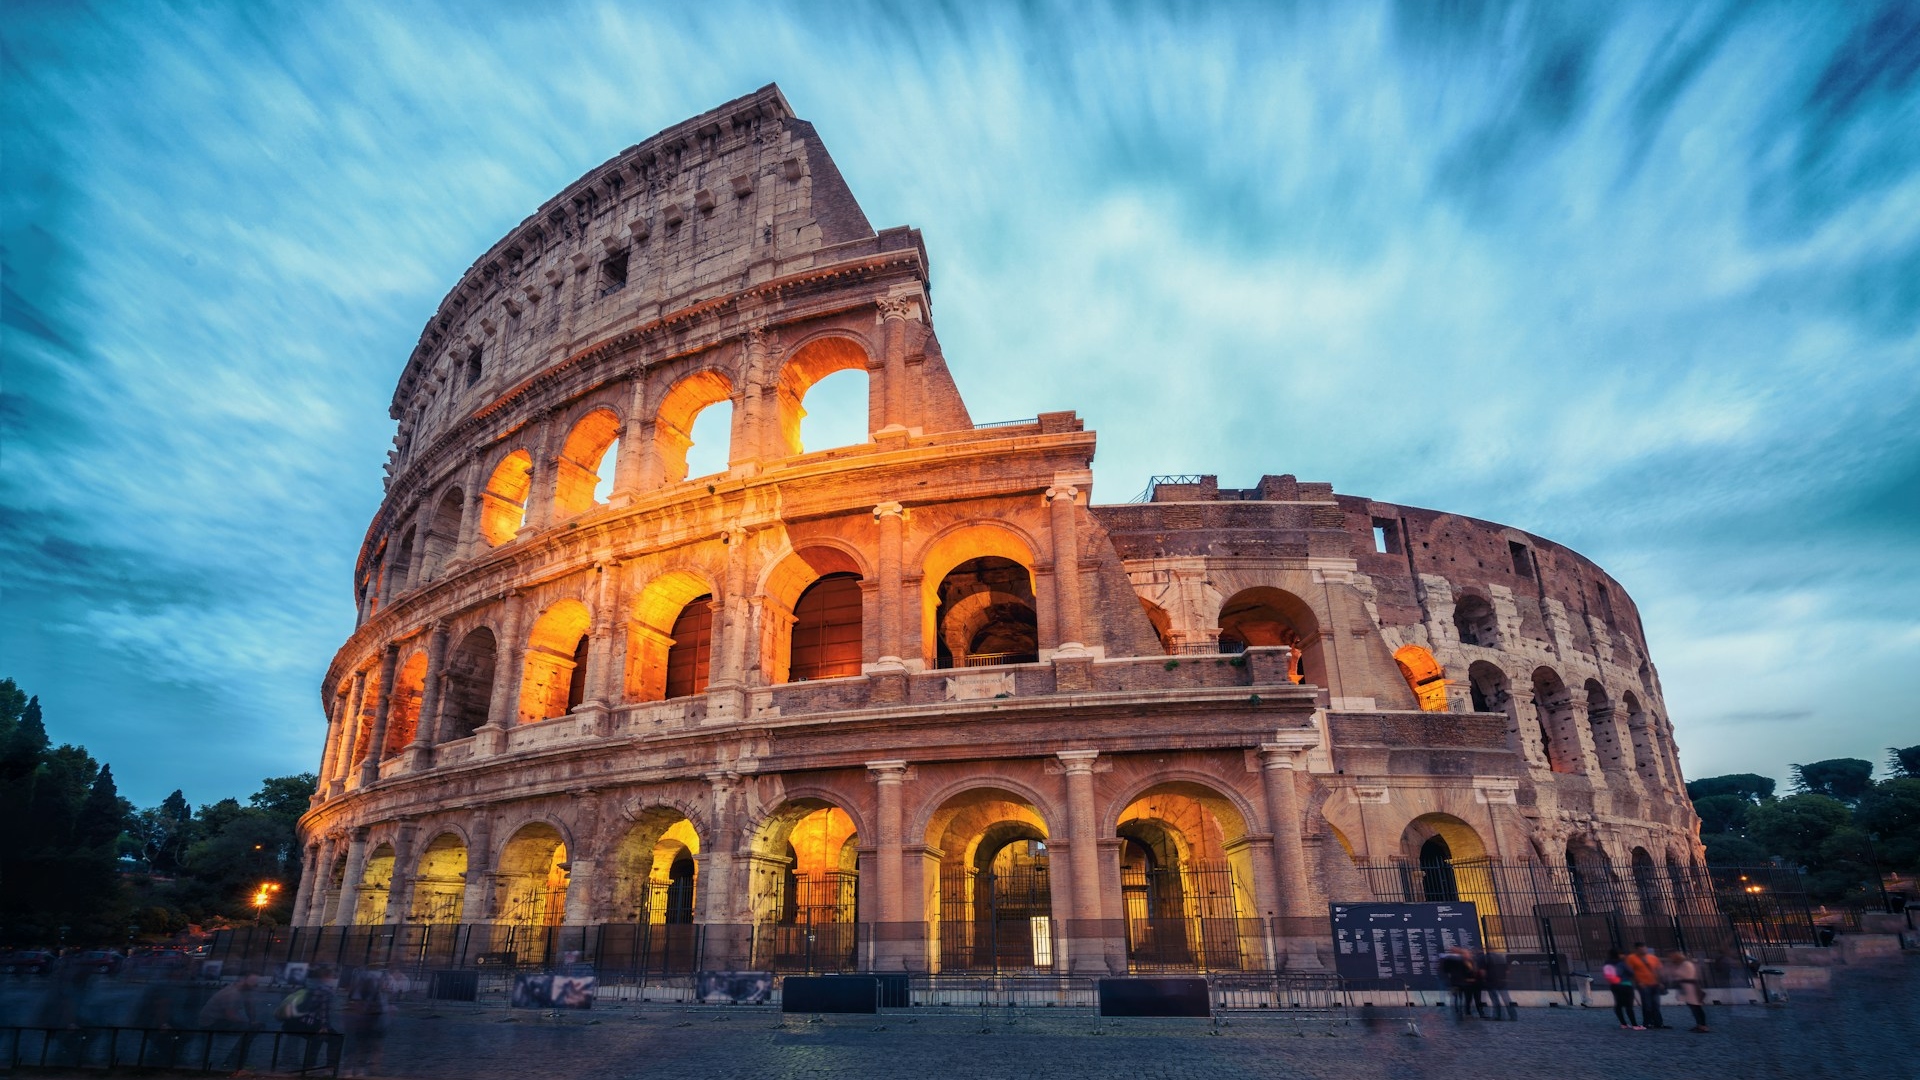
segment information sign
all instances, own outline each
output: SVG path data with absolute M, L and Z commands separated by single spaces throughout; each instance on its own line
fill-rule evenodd
M 1353 987 L 1406 987 L 1412 989 L 1446 989 L 1439 963 L 1447 950 L 1457 946 L 1477 950 L 1481 944 L 1476 906 L 1470 902 L 1446 903 L 1334 903 L 1330 907 L 1337 973 Z

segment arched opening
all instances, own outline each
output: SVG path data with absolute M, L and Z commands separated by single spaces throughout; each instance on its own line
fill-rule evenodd
M 1584 686 L 1589 731 L 1595 754 L 1601 769 L 1606 773 L 1624 773 L 1623 748 L 1614 707 L 1602 684 L 1589 678 Z
M 1626 716 L 1636 771 L 1648 788 L 1657 790 L 1663 786 L 1659 761 L 1647 715 L 1635 694 L 1629 690 L 1623 695 L 1621 709 Z
M 1451 850 L 1442 836 L 1435 835 L 1421 845 L 1418 857 L 1422 880 L 1422 898 L 1428 902 L 1456 902 L 1460 899 L 1456 880 L 1453 871 Z
M 1564 853 L 1569 889 L 1576 913 L 1584 915 L 1615 911 L 1618 907 L 1613 895 L 1613 880 L 1604 856 L 1597 847 L 1578 839 L 1569 840 Z
M 1327 683 L 1321 652 L 1319 626 L 1311 608 L 1299 598 L 1276 588 L 1256 587 L 1236 593 L 1223 604 L 1219 620 L 1219 649 L 1226 653 L 1239 653 L 1252 646 L 1286 646 L 1292 650 L 1291 680 L 1325 687 Z
M 858 902 L 858 836 L 848 812 L 818 799 L 800 799 L 782 806 L 759 828 L 753 846 L 749 895 L 755 925 L 755 967 L 785 971 L 848 970 L 856 965 Z
M 1036 605 L 1030 570 L 1017 561 L 995 556 L 984 556 L 963 562 L 947 573 L 938 585 L 936 668 L 972 667 L 1037 662 L 1039 648 Z
M 385 924 L 395 865 L 395 850 L 390 843 L 381 843 L 369 854 L 365 864 L 358 893 L 353 923 L 359 927 Z
M 408 921 L 436 925 L 453 925 L 462 922 L 468 862 L 467 846 L 458 835 L 448 832 L 434 837 L 421 854 L 415 877 Z
M 532 465 L 530 453 L 523 449 L 507 455 L 495 468 L 483 490 L 480 529 L 483 539 L 491 546 L 498 547 L 513 541 L 526 522 Z
M 1021 795 L 995 789 L 978 789 L 949 798 L 930 819 L 926 840 L 930 854 L 937 853 L 939 888 L 929 891 L 927 917 L 937 949 L 936 961 L 939 971 L 1013 971 L 1050 969 L 1055 961 L 1047 826 L 1036 808 Z
M 1649 916 L 1658 916 L 1666 913 L 1666 906 L 1663 902 L 1659 877 L 1652 855 L 1642 847 L 1634 847 L 1630 856 L 1631 870 L 1640 913 Z
M 1507 675 L 1501 668 L 1486 661 L 1475 661 L 1469 666 L 1468 677 L 1473 711 L 1485 713 L 1502 713 L 1506 715 L 1509 747 L 1531 765 L 1543 765 L 1547 763 L 1545 743 L 1532 716 L 1524 725 Z
M 698 903 L 700 840 L 691 821 L 675 808 L 654 806 L 640 813 L 613 851 L 610 923 L 603 928 L 603 951 L 612 956 L 625 956 L 636 970 L 670 972 L 691 971 L 697 956 L 694 922 Z
M 845 337 L 826 337 L 809 343 L 796 352 L 781 368 L 777 394 L 778 453 L 788 456 L 867 441 L 872 428 L 867 354 L 859 344 Z M 816 411 L 820 415 L 810 423 L 803 422 Z M 813 408 L 803 407 L 803 400 Z
M 442 707 L 446 739 L 464 739 L 487 722 L 495 676 L 497 645 L 493 632 L 483 625 L 467 633 L 448 659 L 444 701 Z
M 428 578 L 436 577 L 453 558 L 458 549 L 464 495 L 459 488 L 451 488 L 443 494 L 430 520 L 425 536 L 426 549 L 424 554 L 423 573 Z
M 583 513 L 606 501 L 615 479 L 618 439 L 622 422 L 610 408 L 594 409 L 577 421 L 567 436 L 556 462 L 554 517 L 558 520 Z
M 808 546 L 784 556 L 769 573 L 762 590 L 765 596 L 761 667 L 772 683 L 859 675 L 864 655 L 864 594 L 860 565 L 846 552 L 834 547 Z
M 565 842 L 556 828 L 543 822 L 534 822 L 520 828 L 503 848 L 495 876 L 497 892 L 496 921 L 524 927 L 558 926 L 564 922 L 570 869 Z
M 386 594 L 389 599 L 403 594 L 408 586 L 415 545 L 415 531 L 408 528 L 395 550 L 387 571 L 386 584 Z
M 1408 900 L 1430 902 L 1474 902 L 1478 915 L 1499 916 L 1489 853 L 1478 831 L 1457 817 L 1442 813 L 1429 813 L 1412 820 L 1402 834 L 1400 862 L 1407 877 L 1403 891 Z
M 398 753 L 414 742 L 421 719 L 420 711 L 425 683 L 427 656 L 424 651 L 415 650 L 397 667 L 389 711 L 386 742 L 383 752 L 383 759 Z
M 713 596 L 710 583 L 689 571 L 673 571 L 652 580 L 636 598 L 628 635 L 627 698 L 638 701 L 653 701 L 704 693 L 710 671 Z
M 1251 889 L 1251 858 L 1244 819 L 1232 802 L 1213 790 L 1189 782 L 1173 782 L 1154 786 L 1133 799 L 1119 816 L 1116 832 L 1121 841 L 1120 872 L 1129 966 L 1134 970 L 1235 970 L 1256 962 L 1262 948 L 1257 931 L 1257 908 Z
M 1409 644 L 1402 647 L 1394 653 L 1394 658 L 1416 699 L 1421 711 L 1448 712 L 1447 683 L 1444 670 L 1430 652 L 1421 646 Z
M 708 370 L 693 373 L 679 380 L 662 399 L 655 422 L 655 449 L 665 483 L 677 483 L 691 476 L 703 476 L 727 471 L 730 454 L 733 385 L 721 372 Z
M 587 644 L 592 616 L 580 601 L 568 599 L 554 604 L 541 614 L 530 631 L 525 656 L 519 707 L 519 722 L 526 723 L 565 716 L 578 701 L 575 695 L 585 684 L 575 678 L 577 672 L 584 679 Z
M 1179 644 L 1175 639 L 1171 624 L 1170 614 L 1158 604 L 1141 597 L 1140 602 L 1163 652 L 1168 655 L 1176 655 L 1180 652 Z
M 1493 648 L 1498 648 L 1500 644 L 1498 618 L 1490 602 L 1483 597 L 1467 594 L 1457 598 L 1454 608 L 1453 623 L 1462 644 Z
M 1542 666 L 1533 673 L 1533 707 L 1543 746 L 1552 772 L 1572 774 L 1583 772 L 1583 755 L 1580 738 L 1574 719 L 1570 692 L 1555 671 Z
M 372 737 L 378 714 L 380 690 L 378 673 L 376 669 L 367 673 L 363 686 L 356 732 L 352 745 L 352 765 L 357 766 L 362 764 L 373 754 Z
M 1004 620 L 1000 633 L 986 636 L 983 646 L 997 640 L 1020 648 L 1024 643 L 1018 632 L 1025 620 L 1017 608 L 1035 609 L 1031 550 L 1015 532 L 997 525 L 975 524 L 946 533 L 927 548 L 920 560 L 922 575 L 922 653 L 926 665 L 936 667 L 968 666 L 962 661 L 970 655 L 966 618 L 980 619 L 980 610 L 1002 604 L 1001 610 L 973 627 L 982 630 L 994 619 Z M 950 574 L 960 570 L 966 593 L 979 595 L 950 636 L 945 624 L 950 603 L 964 599 L 946 586 Z M 968 578 L 984 565 L 1006 586 L 998 596 Z M 998 562 L 961 569 L 982 559 L 994 559 Z M 980 663 L 1015 662 L 1006 658 L 995 660 L 980 659 Z M 1005 650 L 988 650 L 1005 652 L 1007 657 L 1027 655 Z M 960 641 L 960 653 L 953 652 L 954 641 Z M 1017 564 L 1018 572 L 1006 567 L 1007 563 Z
M 861 578 L 857 573 L 837 572 L 822 576 L 802 593 L 795 605 L 790 658 L 789 681 L 797 681 L 858 675 L 861 671 L 862 651 L 862 599 Z

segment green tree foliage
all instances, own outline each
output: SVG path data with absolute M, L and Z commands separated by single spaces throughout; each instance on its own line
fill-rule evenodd
M 1791 768 L 1797 791 L 1830 797 L 1851 806 L 1873 786 L 1872 776 L 1873 764 L 1865 759 L 1839 758 L 1804 764 L 1795 764 Z
M 1920 779 L 1920 745 L 1901 748 L 1888 747 L 1889 756 L 1887 764 L 1890 775 L 1895 778 L 1905 778 Z
M 1920 777 L 1898 777 L 1878 783 L 1873 790 L 1863 796 L 1855 813 L 1855 823 L 1874 839 L 1874 853 L 1883 868 L 1912 873 L 1920 872 Z
M 1727 796 L 1743 799 L 1751 803 L 1759 803 L 1773 796 L 1776 784 L 1772 778 L 1753 774 L 1730 774 L 1693 780 L 1687 783 L 1686 788 L 1690 798 L 1697 802 L 1704 798 Z
M 117 943 L 124 939 L 129 896 L 116 873 L 120 839 L 127 824 L 127 804 L 119 798 L 111 772 L 78 746 L 51 746 L 37 697 L 28 697 L 12 679 L 0 680 L 0 823 L 0 944 Z
M 1751 800 L 1735 795 L 1713 795 L 1694 799 L 1695 810 L 1702 820 L 1702 837 L 1715 834 L 1737 834 L 1743 832 L 1755 807 Z
M 245 804 L 231 797 L 201 806 L 197 813 L 187 814 L 185 796 L 176 790 L 161 806 L 139 813 L 138 827 L 145 833 L 142 844 L 155 873 L 169 876 L 154 889 L 143 910 L 142 923 L 205 923 L 218 919 L 248 919 L 255 915 L 250 899 L 262 883 L 272 882 L 281 886 L 263 915 L 281 923 L 289 920 L 302 869 L 295 829 L 298 818 L 308 807 L 318 779 L 308 773 L 266 779 Z

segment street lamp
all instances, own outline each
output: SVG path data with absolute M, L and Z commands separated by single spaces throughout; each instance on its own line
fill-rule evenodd
M 272 882 L 263 882 L 254 893 L 251 902 L 256 911 L 256 926 L 261 925 L 264 909 L 272 900 L 274 894 L 280 891 L 282 885 Z

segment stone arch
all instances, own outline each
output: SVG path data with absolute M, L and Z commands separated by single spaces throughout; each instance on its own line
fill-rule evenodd
M 583 700 L 586 650 L 590 641 L 591 615 L 584 603 L 574 599 L 563 599 L 549 606 L 534 623 L 528 635 L 522 677 L 518 719 L 521 724 L 564 716 Z
M 410 586 L 410 576 L 416 541 L 416 529 L 409 525 L 401 534 L 400 542 L 394 546 L 392 556 L 388 564 L 383 592 L 386 598 L 390 600 L 403 594 Z
M 1456 599 L 1452 616 L 1454 626 L 1462 644 L 1499 649 L 1501 640 L 1497 615 L 1490 601 L 1483 597 L 1470 593 L 1463 593 Z
M 794 456 L 806 452 L 802 442 L 802 420 L 807 415 L 802 402 L 813 385 L 830 375 L 842 371 L 855 370 L 865 373 L 872 367 L 872 359 L 864 342 L 842 332 L 827 332 L 803 343 L 791 352 L 781 367 L 776 386 L 775 445 L 780 456 Z M 867 432 L 875 430 L 870 384 Z
M 1420 707 L 1422 711 L 1448 712 L 1447 681 L 1444 669 L 1428 650 L 1416 643 L 1403 646 L 1394 653 L 1394 659 Z
M 421 709 L 425 686 L 427 655 L 424 649 L 415 647 L 400 660 L 396 667 L 385 742 L 382 753 L 383 758 L 392 756 L 414 743 L 421 717 Z
M 669 569 L 650 580 L 634 599 L 628 636 L 627 695 L 629 700 L 648 701 L 664 700 L 668 697 L 669 671 L 679 647 L 683 667 L 690 658 L 697 673 L 701 648 L 711 646 L 711 623 L 700 641 L 682 631 L 685 641 L 676 642 L 675 630 L 689 607 L 702 602 L 708 611 L 716 591 L 711 581 L 695 569 Z
M 383 841 L 371 848 L 366 858 L 355 898 L 355 909 L 352 921 L 355 926 L 381 925 L 385 923 L 395 869 L 396 857 L 395 847 L 391 842 Z
M 692 431 L 697 416 L 709 406 L 732 400 L 735 391 L 732 380 L 723 372 L 707 367 L 687 374 L 674 383 L 662 398 L 655 416 L 655 454 L 665 483 L 677 483 L 688 478 L 687 453 L 693 444 Z
M 1162 773 L 1137 786 L 1135 795 L 1115 801 L 1120 810 L 1112 816 L 1113 834 L 1120 840 L 1121 890 L 1118 909 L 1124 916 L 1128 959 L 1133 968 L 1231 970 L 1259 963 L 1258 944 L 1240 933 L 1244 920 L 1256 919 L 1260 910 L 1253 880 L 1249 823 L 1254 820 L 1242 798 L 1213 779 L 1170 778 Z
M 1568 891 L 1579 915 L 1618 910 L 1610 864 L 1603 848 L 1592 837 L 1574 836 L 1567 840 L 1563 853 L 1563 862 L 1568 884 Z
M 856 964 L 856 930 L 859 914 L 858 822 L 842 800 L 791 791 L 788 798 L 762 815 L 752 831 L 748 871 L 748 908 L 755 925 L 755 965 L 764 969 L 847 970 Z
M 559 520 L 578 515 L 605 503 L 596 490 L 614 483 L 622 421 L 613 409 L 603 405 L 590 410 L 573 424 L 555 462 L 554 519 Z
M 1646 712 L 1635 693 L 1630 690 L 1622 694 L 1620 710 L 1625 715 L 1636 771 L 1649 789 L 1664 788 L 1663 772 Z
M 1505 671 L 1491 662 L 1480 660 L 1469 665 L 1468 676 L 1472 707 L 1475 712 L 1505 713 L 1507 720 L 1507 732 L 1510 748 L 1531 765 L 1545 766 L 1547 762 L 1545 744 L 1535 724 L 1523 723 L 1518 702 L 1513 692 L 1511 681 Z
M 961 666 L 957 655 L 945 666 L 939 662 L 943 647 L 950 652 L 953 646 L 942 633 L 944 608 L 950 600 L 965 598 L 942 595 L 949 576 L 967 564 L 980 565 L 983 572 L 1012 579 L 1019 577 L 1005 564 L 1015 564 L 1024 570 L 1025 586 L 1002 589 L 1004 606 L 1000 613 L 1010 625 L 1017 613 L 1011 609 L 1024 602 L 1033 612 L 1037 631 L 1038 606 L 1033 575 L 1036 549 L 1023 533 L 1001 522 L 966 522 L 942 531 L 923 548 L 919 561 L 922 578 L 922 656 L 929 667 Z M 983 609 L 989 620 L 974 632 L 991 627 L 994 610 L 988 604 Z M 965 585 L 969 591 L 979 591 L 971 581 Z M 1000 561 L 993 563 L 979 562 L 988 559 Z
M 1550 667 L 1543 666 L 1536 669 L 1532 677 L 1532 703 L 1543 746 L 1552 772 L 1572 774 L 1584 772 L 1584 756 L 1580 736 L 1574 717 L 1571 694 L 1558 673 Z
M 1250 646 L 1286 646 L 1293 650 L 1291 677 L 1293 682 L 1324 686 L 1328 685 L 1318 620 L 1310 605 L 1292 593 L 1271 586 L 1257 586 L 1236 592 L 1224 601 L 1219 614 L 1221 652 L 1240 652 Z
M 458 552 L 465 495 L 457 485 L 443 492 L 428 523 L 425 535 L 426 550 L 423 565 L 423 573 L 430 578 L 437 577 Z
M 609 915 L 612 921 L 644 923 L 650 925 L 692 926 L 698 901 L 699 864 L 703 861 L 703 849 L 697 825 L 678 807 L 652 804 L 632 816 L 632 822 L 614 847 L 612 859 L 612 905 Z
M 497 922 L 528 926 L 558 926 L 564 922 L 571 867 L 568 834 L 560 824 L 540 817 L 524 822 L 509 833 L 494 864 L 496 895 L 494 907 Z
M 1472 901 L 1481 915 L 1500 915 L 1488 848 L 1478 829 L 1456 816 L 1441 811 L 1416 816 L 1402 831 L 1398 862 L 1407 868 L 1406 894 L 1414 899 L 1435 902 Z
M 465 835 L 454 826 L 443 826 L 423 848 L 415 867 L 411 908 L 407 917 L 410 922 L 430 924 L 459 924 L 462 920 L 469 862 L 468 843 Z
M 1053 875 L 1047 846 L 1051 835 L 1045 814 L 1033 800 L 990 778 L 977 778 L 940 800 L 929 815 L 923 836 L 929 853 L 937 853 L 937 884 L 927 890 L 925 914 L 940 971 L 988 971 L 1046 969 L 1054 964 Z
M 1614 705 L 1604 686 L 1596 679 L 1587 679 L 1584 688 L 1588 726 L 1598 764 L 1604 773 L 1622 774 L 1627 771 L 1626 756 L 1628 752 L 1620 736 L 1618 719 Z
M 467 631 L 448 655 L 446 681 L 441 709 L 443 720 L 442 737 L 449 740 L 467 738 L 488 721 L 498 662 L 498 644 L 493 628 L 481 624 Z
M 531 484 L 532 462 L 531 454 L 524 448 L 509 452 L 496 464 L 483 490 L 480 523 L 481 536 L 490 546 L 499 547 L 513 541 L 526 521 Z
M 798 678 L 820 678 L 859 674 L 865 651 L 863 597 L 859 584 L 867 579 L 865 560 L 844 544 L 807 542 L 773 562 L 762 579 L 760 593 L 764 598 L 761 668 L 773 684 L 795 680 L 793 666 L 796 641 L 802 638 L 803 669 Z M 799 607 L 815 586 L 832 575 L 856 584 L 850 597 L 838 596 L 839 615 L 807 619 L 803 628 Z M 818 661 L 808 661 L 805 654 L 811 646 L 826 645 L 829 627 L 835 644 L 830 671 Z M 845 608 L 850 598 L 851 610 Z
M 1630 850 L 1628 863 L 1633 880 L 1633 885 L 1637 910 L 1644 915 L 1657 916 L 1666 913 L 1667 909 L 1660 873 L 1653 856 L 1644 846 L 1636 845 Z
M 1164 653 L 1174 655 L 1180 651 L 1172 626 L 1172 616 L 1160 605 L 1142 595 L 1139 600 L 1143 610 Z

